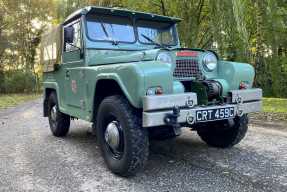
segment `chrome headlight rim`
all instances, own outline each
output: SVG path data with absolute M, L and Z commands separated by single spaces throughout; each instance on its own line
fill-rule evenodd
M 204 68 L 207 72 L 212 72 L 216 70 L 218 65 L 218 57 L 214 52 L 208 51 L 208 53 L 207 51 L 203 57 L 202 61 Z
M 172 64 L 173 62 L 173 60 L 171 54 L 167 51 L 159 51 L 159 53 L 157 55 L 155 60 L 158 61 L 160 61 L 164 63 Z

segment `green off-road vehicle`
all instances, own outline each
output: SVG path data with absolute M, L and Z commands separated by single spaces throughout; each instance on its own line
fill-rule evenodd
M 68 133 L 71 119 L 82 119 L 93 123 L 93 128 L 107 166 L 112 172 L 124 176 L 134 175 L 147 162 L 149 151 L 149 140 L 154 139 L 168 139 L 180 135 L 182 127 L 187 127 L 197 131 L 198 135 L 210 146 L 225 148 L 230 147 L 240 142 L 245 135 L 248 127 L 248 113 L 261 111 L 262 89 L 252 88 L 254 76 L 254 68 L 248 64 L 220 60 L 219 56 L 212 51 L 197 49 L 181 48 L 176 27 L 180 19 L 176 18 L 126 10 L 95 7 L 87 7 L 73 13 L 61 24 L 43 36 L 41 46 L 41 61 L 44 66 L 44 116 L 49 118 L 50 127 L 53 134 L 58 137 L 64 136 Z M 186 35 L 192 35 L 187 30 Z

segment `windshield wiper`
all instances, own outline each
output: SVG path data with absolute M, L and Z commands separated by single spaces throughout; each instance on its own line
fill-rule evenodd
M 119 42 L 115 40 L 110 37 L 105 26 L 103 22 L 100 22 L 102 28 L 106 36 L 109 40 L 111 40 L 113 45 L 118 45 L 119 43 Z
M 164 48 L 165 46 L 161 44 L 156 42 L 147 36 L 143 34 L 140 35 L 150 42 L 157 46 L 157 47 Z

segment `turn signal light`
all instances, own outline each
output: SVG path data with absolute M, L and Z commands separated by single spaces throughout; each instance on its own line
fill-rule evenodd
M 155 95 L 162 95 L 163 94 L 163 90 L 162 87 L 152 87 L 148 89 L 146 95 L 150 95 L 148 96 Z
M 158 95 L 162 95 L 163 93 L 163 89 L 161 87 L 157 87 L 155 90 L 155 94 Z
M 245 82 L 240 82 L 239 89 L 248 89 L 249 88 L 249 84 Z

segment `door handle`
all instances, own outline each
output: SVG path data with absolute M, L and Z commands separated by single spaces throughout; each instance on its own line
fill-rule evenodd
M 65 74 L 66 78 L 70 78 L 70 71 L 68 70 L 67 69 Z

